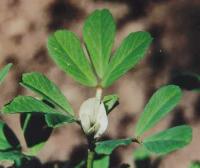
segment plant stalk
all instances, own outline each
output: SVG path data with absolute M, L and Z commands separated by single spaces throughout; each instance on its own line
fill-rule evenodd
M 96 92 L 96 97 L 101 100 L 103 89 L 101 87 L 97 87 Z
M 91 136 L 86 137 L 88 138 L 88 142 L 89 146 L 88 150 L 87 163 L 87 168 L 93 168 L 93 163 L 95 152 L 94 153 L 94 148 L 95 138 L 94 140 L 93 135 Z M 97 87 L 96 92 L 96 98 L 97 98 L 101 100 L 102 96 L 103 89 L 101 87 Z
M 94 156 L 95 155 L 94 151 L 88 150 L 88 154 L 87 163 L 87 168 L 93 168 L 93 164 Z

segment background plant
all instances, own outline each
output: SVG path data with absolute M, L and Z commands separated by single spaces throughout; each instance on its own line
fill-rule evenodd
M 88 105 L 83 104 L 89 112 L 93 106 L 98 109 L 102 106 L 102 110 L 96 110 L 95 117 L 92 119 L 89 113 L 85 112 L 86 119 L 76 117 L 72 107 L 68 101 L 56 85 L 52 82 L 44 75 L 36 72 L 28 73 L 24 74 L 22 78 L 21 85 L 37 93 L 41 97 L 37 98 L 26 96 L 19 96 L 5 106 L 2 110 L 4 114 L 17 113 L 23 114 L 21 117 L 22 126 L 24 133 L 28 132 L 27 127 L 31 122 L 30 118 L 40 115 L 43 116 L 45 123 L 49 128 L 49 134 L 40 140 L 30 144 L 27 140 L 32 138 L 26 138 L 28 148 L 27 155 L 35 155 L 42 147 L 50 135 L 52 129 L 70 123 L 77 123 L 82 127 L 88 140 L 88 152 L 87 167 L 97 167 L 99 163 L 105 167 L 108 167 L 109 156 L 116 147 L 128 145 L 134 142 L 142 145 L 150 151 L 161 154 L 167 153 L 183 147 L 191 141 L 192 135 L 191 127 L 185 125 L 174 127 L 146 138 L 142 137 L 144 133 L 154 126 L 172 110 L 178 103 L 181 97 L 181 92 L 180 88 L 174 85 L 164 86 L 158 90 L 153 95 L 147 104 L 136 126 L 134 135 L 126 139 L 122 139 L 103 141 L 99 139 L 105 130 L 100 131 L 100 136 L 95 137 L 95 134 L 104 126 L 105 128 L 105 122 L 101 122 L 100 118 L 104 119 L 101 121 L 107 121 L 107 115 L 100 116 L 97 114 L 108 113 L 118 104 L 118 97 L 114 95 L 103 96 L 103 90 L 111 85 L 135 65 L 142 59 L 152 40 L 151 34 L 144 32 L 137 32 L 129 34 L 123 41 L 111 57 L 111 52 L 114 40 L 115 32 L 115 23 L 112 16 L 108 10 L 97 10 L 89 16 L 84 25 L 83 32 L 83 38 L 86 45 L 87 52 L 84 52 L 80 41 L 75 34 L 67 30 L 61 30 L 57 31 L 49 37 L 47 47 L 50 55 L 57 65 L 65 72 L 75 80 L 81 84 L 90 87 L 96 88 L 96 95 L 94 99 L 98 103 L 88 103 Z M 84 129 L 84 123 L 90 124 L 88 130 Z M 95 123 L 90 122 L 91 119 Z

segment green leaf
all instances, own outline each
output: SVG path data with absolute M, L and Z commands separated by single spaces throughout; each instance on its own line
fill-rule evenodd
M 0 151 L 2 151 L 14 149 L 18 149 L 22 148 L 20 146 L 20 144 L 17 138 L 13 132 L 4 122 L 0 121 Z
M 61 126 L 65 124 L 71 123 L 76 121 L 74 118 L 69 116 L 56 114 L 47 114 L 46 116 L 45 114 L 45 119 L 48 126 L 51 127 L 56 128 Z
M 151 157 L 149 156 L 151 155 L 149 151 L 143 146 L 140 147 L 134 150 L 133 155 L 135 161 L 140 160 L 144 160 Z
M 143 143 L 146 148 L 151 152 L 152 152 L 159 154 L 163 154 L 171 152 L 180 148 L 182 148 L 190 143 L 192 139 L 192 128 L 186 125 L 181 125 L 183 126 L 179 126 L 172 128 L 166 130 L 155 134 L 145 139 Z
M 107 113 L 108 115 L 118 104 L 119 106 L 119 97 L 116 95 L 109 95 L 107 96 L 106 96 L 103 98 L 103 102 Z
M 15 168 L 21 168 L 22 164 L 22 163 L 24 159 L 29 160 L 32 158 L 30 157 L 25 155 L 19 151 L 8 151 L 4 152 L 0 152 L 0 161 L 5 161 L 5 160 L 9 161 L 13 161 L 14 163 Z
M 48 38 L 48 43 L 47 47 L 50 55 L 51 57 L 60 68 L 69 75 L 75 80 L 80 83 L 87 86 L 93 87 L 97 85 L 97 81 L 95 76 L 92 70 L 91 66 L 88 61 L 81 46 L 80 40 L 78 38 L 75 34 L 69 31 L 65 30 L 60 30 L 58 31 L 57 31 Z
M 179 87 L 174 85 L 170 85 L 162 87 L 160 89 L 156 91 L 150 99 L 148 103 L 145 107 L 144 111 L 141 115 L 137 124 L 136 123 L 136 128 L 135 132 L 136 136 L 140 136 L 141 135 L 146 131 L 153 127 L 156 124 L 163 118 L 177 105 L 180 100 L 182 95 L 181 91 Z
M 106 155 L 102 155 L 95 157 L 95 158 L 93 162 L 93 168 L 109 168 L 109 163 L 110 157 Z
M 200 162 L 199 161 L 196 161 L 192 162 L 189 168 L 200 168 Z
M 102 9 L 104 10 L 96 10 L 89 16 L 85 22 L 83 30 L 83 37 L 90 55 L 92 62 L 99 77 L 100 78 L 102 78 L 104 74 L 106 68 L 109 62 L 111 52 L 114 41 L 115 35 L 116 26 L 113 18 L 111 13 L 106 9 Z
M 96 145 L 95 151 L 99 154 L 101 154 L 110 155 L 113 151 L 113 150 L 117 148 L 117 147 L 124 146 L 128 145 L 132 143 L 132 138 L 126 138 L 128 139 L 124 139 L 110 140 L 97 142 Z
M 29 114 L 25 113 L 20 115 L 20 122 L 21 126 L 24 136 L 27 146 L 29 149 L 28 153 L 26 154 L 33 156 L 37 155 L 37 154 L 43 147 L 50 136 L 53 130 L 52 128 L 48 127 L 45 121 L 45 116 L 37 113 L 35 114 Z
M 11 63 L 7 64 L 1 71 L 0 69 L 0 84 L 1 84 L 9 71 L 12 66 L 12 64 Z
M 22 85 L 43 96 L 43 98 L 56 105 L 62 109 L 63 110 L 71 114 L 72 115 L 74 115 L 72 108 L 68 101 L 57 86 L 52 82 L 45 76 L 42 74 L 35 72 L 31 72 L 33 73 L 29 73 L 23 74 L 22 81 Z
M 35 98 L 28 96 L 17 96 L 17 97 L 13 99 L 10 103 L 4 106 L 2 111 L 4 112 L 2 113 L 36 113 L 53 114 L 62 114 L 61 112 L 57 111 L 44 103 L 41 101 Z
M 129 70 L 135 66 L 144 56 L 152 40 L 152 38 L 150 34 L 146 32 L 134 32 L 136 33 L 132 33 L 125 38 L 120 46 L 116 51 L 111 59 L 111 60 L 103 78 L 103 80 L 101 84 L 103 87 L 107 87 L 111 85 L 112 83 L 118 79 Z

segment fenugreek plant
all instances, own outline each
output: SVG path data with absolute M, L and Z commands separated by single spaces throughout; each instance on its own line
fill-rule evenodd
M 21 85 L 37 94 L 39 97 L 23 96 L 18 96 L 3 107 L 2 112 L 4 114 L 21 113 L 21 125 L 27 145 L 28 150 L 22 152 L 23 155 L 31 157 L 36 155 L 38 151 L 42 148 L 49 137 L 53 129 L 60 127 L 66 124 L 74 123 L 78 124 L 83 131 L 88 141 L 88 157 L 78 165 L 76 167 L 96 168 L 100 167 L 109 168 L 109 157 L 117 147 L 129 145 L 132 143 L 137 143 L 145 147 L 148 151 L 160 154 L 165 154 L 186 146 L 192 140 L 192 130 L 188 125 L 183 125 L 168 129 L 150 136 L 144 138 L 143 134 L 153 127 L 171 111 L 179 103 L 182 94 L 181 90 L 178 86 L 172 85 L 163 86 L 154 93 L 145 107 L 133 131 L 133 135 L 124 139 L 100 140 L 109 125 L 108 115 L 119 103 L 119 99 L 117 95 L 104 95 L 103 91 L 114 83 L 123 75 L 132 68 L 143 58 L 149 47 L 152 40 L 151 35 L 147 32 L 142 31 L 131 33 L 125 38 L 112 55 L 112 49 L 114 41 L 116 29 L 116 24 L 111 14 L 107 9 L 94 11 L 86 20 L 83 29 L 83 35 L 84 47 L 76 35 L 72 32 L 68 30 L 58 30 L 49 36 L 47 47 L 49 54 L 58 67 L 77 82 L 96 91 L 93 97 L 89 98 L 82 103 L 79 112 L 75 113 L 69 102 L 59 88 L 43 74 L 36 72 L 26 73 L 22 75 Z M 16 149 L 9 152 L 20 151 L 10 144 L 5 134 L 1 133 L 5 143 L 0 147 L 6 149 L 6 145 L 9 144 L 9 149 Z M 34 127 L 38 127 L 40 132 L 35 138 L 32 132 Z M 8 155 L 7 159 L 13 160 Z

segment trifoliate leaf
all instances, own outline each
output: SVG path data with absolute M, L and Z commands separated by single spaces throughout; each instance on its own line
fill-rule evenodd
M 151 128 L 156 124 L 163 118 L 178 104 L 180 100 L 182 95 L 181 91 L 179 87 L 174 85 L 170 85 L 162 87 L 160 89 L 156 91 L 150 99 L 148 103 L 145 107 L 144 111 L 139 119 L 139 120 L 136 125 L 135 135 L 138 136 L 142 135 L 143 133 Z
M 159 154 L 163 154 L 171 152 L 178 149 L 182 148 L 190 143 L 192 139 L 192 129 L 191 127 L 186 125 L 181 125 L 183 126 L 179 126 L 172 128 L 166 130 L 155 134 L 147 138 L 143 141 L 144 146 L 151 152 L 153 152 Z

